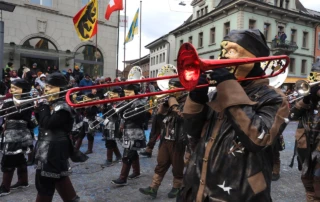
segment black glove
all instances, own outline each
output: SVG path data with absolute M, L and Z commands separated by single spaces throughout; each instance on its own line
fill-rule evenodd
M 222 82 L 228 80 L 236 80 L 236 79 L 233 73 L 230 73 L 228 69 L 226 68 L 219 68 L 214 70 L 212 71 L 214 72 L 210 73 L 209 78 L 210 80 L 214 80 L 215 82 L 216 87 L 218 85 Z
M 189 96 L 191 99 L 193 101 L 200 104 L 206 104 L 204 103 L 208 102 L 208 88 L 210 87 L 205 87 L 203 88 L 197 88 L 193 90 L 189 93 Z M 206 74 L 201 74 L 198 81 L 198 85 L 208 84 L 208 83 L 207 79 Z

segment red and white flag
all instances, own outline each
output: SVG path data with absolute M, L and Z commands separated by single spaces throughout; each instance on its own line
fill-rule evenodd
M 110 17 L 112 13 L 113 12 L 119 10 L 123 10 L 123 5 L 122 0 L 110 0 L 106 10 L 105 17 L 108 21 Z

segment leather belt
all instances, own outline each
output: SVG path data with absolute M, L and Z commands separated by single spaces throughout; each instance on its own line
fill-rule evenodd
M 62 131 L 53 131 L 49 130 L 39 129 L 39 138 L 37 138 L 41 141 L 63 141 L 68 140 L 68 136 L 67 136 L 66 132 Z

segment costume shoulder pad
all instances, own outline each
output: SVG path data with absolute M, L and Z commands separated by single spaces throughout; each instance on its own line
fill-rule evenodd
M 63 110 L 64 110 L 68 112 L 69 112 L 72 117 L 75 116 L 76 112 L 75 114 L 74 108 L 73 110 L 67 103 L 63 101 L 60 101 L 55 104 L 57 105 L 55 105 L 53 110 L 55 111 L 53 112 L 57 112 Z
M 146 105 L 147 104 L 145 100 L 141 99 L 139 99 L 135 101 L 132 105 L 132 107 L 138 107 L 136 106 Z

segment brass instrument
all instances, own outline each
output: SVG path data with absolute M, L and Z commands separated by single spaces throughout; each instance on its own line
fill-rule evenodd
M 184 91 L 190 91 L 196 88 L 200 88 L 209 87 L 210 84 L 197 85 L 201 74 L 207 74 L 209 70 L 213 70 L 226 67 L 231 66 L 235 68 L 241 68 L 242 65 L 250 64 L 267 61 L 267 66 L 263 69 L 264 73 L 269 68 L 268 64 L 272 61 L 276 60 L 279 65 L 279 69 L 277 68 L 271 68 L 270 73 L 264 75 L 252 77 L 241 78 L 237 78 L 238 82 L 253 80 L 264 79 L 278 76 L 281 74 L 285 73 L 290 61 L 289 57 L 285 55 L 264 57 L 250 58 L 229 59 L 221 60 L 213 60 L 203 59 L 199 58 L 196 50 L 191 43 L 185 43 L 181 45 L 178 53 L 177 62 L 178 75 L 157 77 L 158 78 L 148 78 L 141 80 L 135 80 L 131 81 L 107 84 L 103 84 L 98 86 L 90 86 L 82 87 L 75 89 L 71 89 L 66 93 L 69 95 L 74 92 L 92 89 L 102 88 L 106 88 L 114 86 L 133 84 L 144 82 L 149 82 L 168 79 L 179 78 L 183 88 L 178 88 L 165 91 L 157 92 L 151 92 L 149 93 L 123 97 L 110 100 L 102 100 L 94 102 L 90 102 L 81 104 L 75 104 L 71 101 L 69 96 L 66 97 L 66 100 L 69 105 L 73 107 L 79 107 L 96 105 L 125 100 L 130 100 L 135 98 L 139 98 L 148 97 L 161 94 L 166 94 Z M 286 61 L 284 63 L 280 62 L 284 60 Z M 276 84 L 275 86 L 280 85 Z
M 51 96 L 57 95 L 61 93 L 64 93 L 70 90 L 71 89 L 69 89 L 55 93 L 49 94 L 34 98 L 28 99 L 17 99 L 17 98 L 13 96 L 13 99 L 12 97 L 15 107 L 21 107 L 23 105 L 27 104 L 31 102 L 37 101 L 43 99 L 45 99 Z M 72 95 L 75 93 L 70 94 Z M 66 96 L 61 96 L 64 97 Z
M 123 114 L 123 118 L 126 119 L 133 117 L 147 111 L 152 110 L 159 107 L 162 104 L 169 98 L 169 95 L 167 94 L 162 94 L 160 95 L 156 95 L 151 97 L 152 102 L 151 104 L 149 103 L 145 105 L 126 112 L 126 113 Z M 157 77 L 177 75 L 177 71 L 176 67 L 170 64 L 167 64 L 160 68 L 159 73 L 158 71 Z M 165 79 L 167 80 L 157 80 L 157 84 L 159 88 L 163 91 L 169 90 L 170 88 L 169 83 L 170 79 Z M 143 109 L 144 107 L 144 110 L 136 113 L 133 113 L 140 110 Z
M 96 120 L 94 121 L 89 124 L 89 129 L 91 129 L 91 130 L 95 128 L 101 124 L 102 123 L 106 122 L 105 125 L 107 124 L 109 118 L 116 114 L 120 112 L 124 109 L 130 105 L 135 101 L 138 99 L 135 99 L 131 101 L 125 105 L 121 107 L 118 106 L 122 105 L 125 101 L 120 102 L 117 106 L 111 109 L 102 115 L 102 117 L 106 115 L 108 116 L 104 119 L 103 119 L 96 124 L 97 125 L 92 126 L 92 124 L 96 121 L 98 120 Z
M 320 83 L 320 81 L 309 83 L 307 82 L 309 81 L 302 80 L 298 80 L 295 84 L 295 89 L 296 93 L 293 93 L 287 96 L 288 97 L 293 95 L 295 96 L 299 95 L 300 96 L 294 99 L 289 101 L 289 103 L 292 103 L 303 98 L 304 97 L 310 94 L 311 88 L 316 85 L 319 85 Z
M 316 85 L 320 84 L 320 81 L 315 82 L 311 83 L 306 82 L 308 81 L 302 80 L 300 80 L 295 83 L 295 89 L 300 96 L 305 96 L 310 94 L 311 87 L 315 86 Z
M 81 101 L 74 101 L 77 103 L 84 103 L 95 100 L 99 100 L 99 97 L 90 98 L 86 95 L 83 95 L 83 97 Z
M 30 107 L 21 108 L 23 109 L 18 109 L 15 111 L 8 113 L 5 114 L 1 116 L 0 117 L 3 118 L 13 114 L 19 113 L 26 110 L 34 108 L 34 106 L 28 106 Z M 7 110 L 10 108 L 5 109 Z

